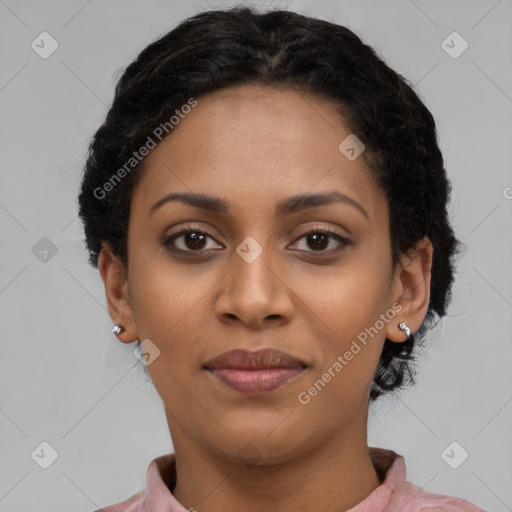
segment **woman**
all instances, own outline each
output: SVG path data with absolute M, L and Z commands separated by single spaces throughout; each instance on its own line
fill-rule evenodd
M 101 512 L 170 511 L 408 511 L 419 510 L 482 511 L 463 499 L 429 493 L 406 481 L 404 458 L 393 451 L 367 446 L 367 415 L 370 402 L 413 381 L 413 351 L 449 303 L 458 243 L 446 214 L 450 191 L 432 115 L 408 84 L 347 28 L 287 11 L 259 14 L 245 7 L 199 13 L 144 49 L 119 80 L 112 106 L 92 142 L 79 197 L 90 263 L 100 270 L 115 334 L 122 343 L 140 342 L 139 356 L 163 402 L 175 453 L 155 458 L 148 467 L 145 490 L 118 504 L 102 508 Z

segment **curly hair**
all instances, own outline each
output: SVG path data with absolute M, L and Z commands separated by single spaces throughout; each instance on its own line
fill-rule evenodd
M 433 245 L 429 308 L 420 328 L 402 344 L 386 339 L 372 383 L 369 400 L 415 382 L 415 345 L 421 345 L 426 332 L 432 328 L 435 319 L 444 316 L 451 297 L 454 269 L 454 257 L 459 251 L 459 245 L 448 219 L 447 206 L 451 191 L 437 139 L 437 131 L 433 116 L 414 91 L 409 81 L 386 65 L 373 48 L 363 43 L 357 35 L 344 26 L 279 9 L 261 13 L 252 8 L 237 6 L 231 9 L 205 11 L 186 19 L 175 28 L 147 46 L 125 70 L 116 85 L 114 98 L 105 120 L 90 141 L 79 197 L 79 215 L 83 223 L 90 264 L 97 268 L 102 242 L 107 242 L 120 261 L 128 268 L 127 233 L 132 193 L 142 175 L 144 159 L 106 193 L 104 184 L 129 161 L 158 125 L 163 123 L 191 98 L 235 85 L 256 84 L 267 86 L 287 86 L 331 99 L 350 129 L 366 146 L 363 156 L 377 184 L 385 192 L 389 207 L 391 253 L 393 265 L 425 236 Z

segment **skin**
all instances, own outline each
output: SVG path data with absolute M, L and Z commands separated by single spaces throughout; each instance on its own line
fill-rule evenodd
M 117 338 L 126 343 L 149 338 L 162 352 L 147 368 L 164 405 L 177 462 L 178 481 L 173 494 L 182 505 L 205 512 L 346 510 L 358 504 L 380 485 L 367 446 L 367 421 L 370 385 L 386 337 L 399 344 L 407 338 L 397 325 L 404 320 L 414 333 L 424 320 L 429 301 L 432 244 L 425 238 L 392 268 L 387 198 L 374 182 L 362 156 L 350 162 L 337 148 L 351 132 L 331 101 L 315 95 L 297 92 L 285 87 L 243 86 L 227 88 L 198 98 L 198 104 L 147 157 L 143 176 L 133 193 L 128 231 L 128 271 L 105 243 L 98 266 L 105 287 L 110 316 L 126 328 Z M 305 361 L 308 366 L 294 381 L 263 395 L 247 397 L 223 385 L 202 368 L 208 360 L 235 347 L 250 350 L 276 348 Z M 365 329 L 372 325 L 398 301 L 402 308 L 307 405 L 299 402 L 298 394 L 308 390 Z M 335 190 L 347 195 L 363 205 L 369 218 L 349 204 L 335 203 L 274 217 L 275 204 L 291 195 Z M 229 213 L 211 213 L 174 200 L 149 213 L 151 206 L 169 192 L 197 192 L 222 198 L 230 205 Z M 201 246 L 181 235 L 173 244 L 193 257 L 188 259 L 171 252 L 164 239 L 187 227 L 187 223 L 209 234 Z M 264 250 L 256 260 L 248 264 L 235 250 L 250 235 Z M 320 250 L 313 239 L 302 236 L 320 226 L 349 239 L 347 246 L 330 236 Z M 323 252 L 340 248 L 336 255 L 322 256 Z

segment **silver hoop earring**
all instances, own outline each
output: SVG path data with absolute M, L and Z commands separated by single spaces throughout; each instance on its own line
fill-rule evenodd
M 117 335 L 124 331 L 124 327 L 120 324 L 118 323 L 114 323 L 112 327 L 112 330 L 113 334 Z
M 407 340 L 410 336 L 411 332 L 409 328 L 405 322 L 401 322 L 398 326 L 400 329 L 404 331 L 407 337 Z

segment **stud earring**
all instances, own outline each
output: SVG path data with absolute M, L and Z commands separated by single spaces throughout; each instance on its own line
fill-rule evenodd
M 401 322 L 398 326 L 400 329 L 404 331 L 407 337 L 407 340 L 410 336 L 411 332 L 409 328 L 405 322 Z
M 114 323 L 112 327 L 112 332 L 116 335 L 117 335 L 124 331 L 124 327 L 120 324 L 118 323 Z

